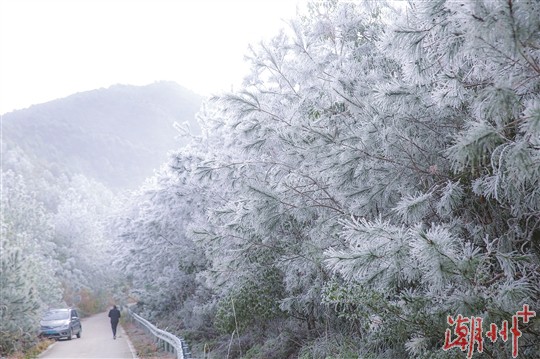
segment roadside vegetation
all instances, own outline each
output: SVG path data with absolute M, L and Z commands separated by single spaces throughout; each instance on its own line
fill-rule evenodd
M 31 359 L 36 358 L 42 353 L 48 349 L 48 347 L 54 343 L 54 340 L 46 339 L 38 339 L 36 343 L 23 351 L 14 352 L 7 356 L 7 359 Z
M 135 349 L 137 357 L 141 359 L 152 359 L 156 358 L 163 359 L 177 359 L 175 354 L 166 352 L 163 348 L 159 347 L 154 340 L 154 338 L 138 325 L 128 320 L 121 319 L 121 325 L 129 337 L 129 338 Z

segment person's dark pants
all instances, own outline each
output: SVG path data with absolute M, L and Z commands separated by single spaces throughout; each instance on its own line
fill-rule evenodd
M 117 326 L 118 324 L 118 320 L 115 321 L 111 320 L 111 325 L 114 338 L 115 337 L 116 337 Z

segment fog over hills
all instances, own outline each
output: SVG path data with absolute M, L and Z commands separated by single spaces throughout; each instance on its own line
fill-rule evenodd
M 8 147 L 18 146 L 31 157 L 50 166 L 72 174 L 79 173 L 99 181 L 115 190 L 135 188 L 167 159 L 167 152 L 185 144 L 186 140 L 179 138 L 180 133 L 173 128 L 174 122 L 188 122 L 193 132 L 197 133 L 199 129 L 195 117 L 202 100 L 200 96 L 172 82 L 158 82 L 147 86 L 114 85 L 109 88 L 78 93 L 68 97 L 33 106 L 3 115 L 3 140 Z

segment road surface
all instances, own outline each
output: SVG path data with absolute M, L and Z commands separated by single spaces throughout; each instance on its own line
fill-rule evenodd
M 73 335 L 73 340 L 67 340 L 63 339 L 55 343 L 39 356 L 40 359 L 59 358 L 84 358 L 109 359 L 136 358 L 130 342 L 126 334 L 119 324 L 118 328 L 116 341 L 113 338 L 110 323 L 107 313 L 101 313 L 82 320 L 82 334 L 80 339 Z

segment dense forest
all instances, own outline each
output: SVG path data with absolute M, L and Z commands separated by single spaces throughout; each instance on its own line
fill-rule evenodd
M 107 225 L 112 240 L 110 254 L 122 285 L 115 297 L 125 301 L 128 295 L 138 301 L 136 311 L 185 338 L 196 358 L 465 358 L 465 347 L 444 348 L 446 330 L 454 329 L 448 317 L 482 318 L 485 332 L 494 324 L 511 323 L 525 304 L 538 311 L 540 302 L 540 2 L 528 0 L 411 1 L 405 10 L 383 1 L 313 1 L 273 39 L 253 46 L 247 55 L 252 71 L 238 91 L 208 99 L 197 114 L 202 131 L 170 156 L 170 160 L 137 191 L 120 203 Z M 540 320 L 537 316 L 527 321 L 519 318 L 519 357 L 535 359 L 540 351 Z M 29 235 L 48 226 L 40 216 L 39 205 L 20 188 L 18 213 L 33 213 L 33 223 L 22 231 L 2 219 L 2 232 Z M 476 331 L 470 344 L 477 358 L 510 358 L 514 355 L 512 341 L 484 339 L 480 348 Z M 11 251 L 2 255 L 2 271 L 29 255 L 39 257 L 43 249 Z M 27 285 L 12 292 L 41 296 L 41 288 Z M 74 202 L 68 195 L 61 198 L 66 210 L 79 211 Z M 35 301 L 28 299 L 15 309 L 26 314 Z M 59 211 L 55 230 L 69 231 Z M 52 277 L 37 267 L 27 275 Z M 50 271 L 46 258 L 35 263 Z M 87 192 L 74 190 L 73 197 Z

